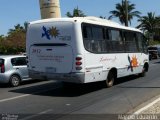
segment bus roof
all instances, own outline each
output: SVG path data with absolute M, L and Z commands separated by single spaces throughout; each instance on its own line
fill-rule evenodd
M 82 22 L 87 23 L 89 23 L 98 25 L 102 25 L 110 27 L 118 28 L 128 30 L 139 32 L 141 32 L 140 30 L 135 28 L 129 27 L 124 26 L 118 23 L 114 22 L 110 20 L 100 18 L 91 16 L 87 17 L 81 17 L 65 18 L 54 18 L 39 20 L 31 22 L 29 23 L 32 24 L 37 24 L 49 22 L 58 21 L 66 21 L 77 22 L 84 23 Z

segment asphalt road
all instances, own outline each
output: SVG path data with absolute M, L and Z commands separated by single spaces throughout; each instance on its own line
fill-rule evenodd
M 0 85 L 0 120 L 5 117 L 22 119 L 25 120 L 56 120 L 54 119 L 63 120 L 102 120 L 106 120 L 112 119 L 110 120 L 118 119 L 118 115 L 127 113 L 139 105 L 160 94 L 160 60 L 154 60 L 150 62 L 150 68 L 148 73 L 146 77 L 131 76 L 118 79 L 116 85 L 111 88 L 105 88 L 102 82 L 86 84 L 82 85 L 71 86 L 71 88 L 64 88 L 62 82 L 50 81 L 40 81 L 26 82 L 22 85 L 16 88 L 11 88 L 6 85 Z

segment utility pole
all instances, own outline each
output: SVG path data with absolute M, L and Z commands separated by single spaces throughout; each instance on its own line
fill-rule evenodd
M 125 19 L 126 17 L 125 22 L 125 26 L 128 26 L 128 2 L 129 1 L 125 0 L 125 15 L 126 15 Z
M 39 0 L 41 13 L 41 17 L 42 19 L 53 18 L 60 18 L 61 17 L 60 6 L 59 0 Z

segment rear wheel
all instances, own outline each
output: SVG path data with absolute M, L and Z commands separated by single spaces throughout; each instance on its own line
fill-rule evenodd
M 106 83 L 106 87 L 112 87 L 114 85 L 115 77 L 114 73 L 111 71 L 108 73 L 108 76 L 105 82 Z
M 21 81 L 19 76 L 17 75 L 12 75 L 10 79 L 10 84 L 12 87 L 16 87 L 20 85 L 20 81 Z
M 145 77 L 146 75 L 146 71 L 145 66 L 142 71 L 142 73 L 140 73 L 140 77 Z

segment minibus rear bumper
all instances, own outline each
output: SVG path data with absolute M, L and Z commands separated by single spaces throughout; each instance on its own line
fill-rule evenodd
M 65 82 L 78 83 L 85 83 L 85 73 L 81 72 L 82 73 L 51 73 L 39 72 L 31 70 L 29 70 L 29 76 L 33 79 L 40 79 L 44 80 L 42 79 L 51 80 L 56 80 Z

